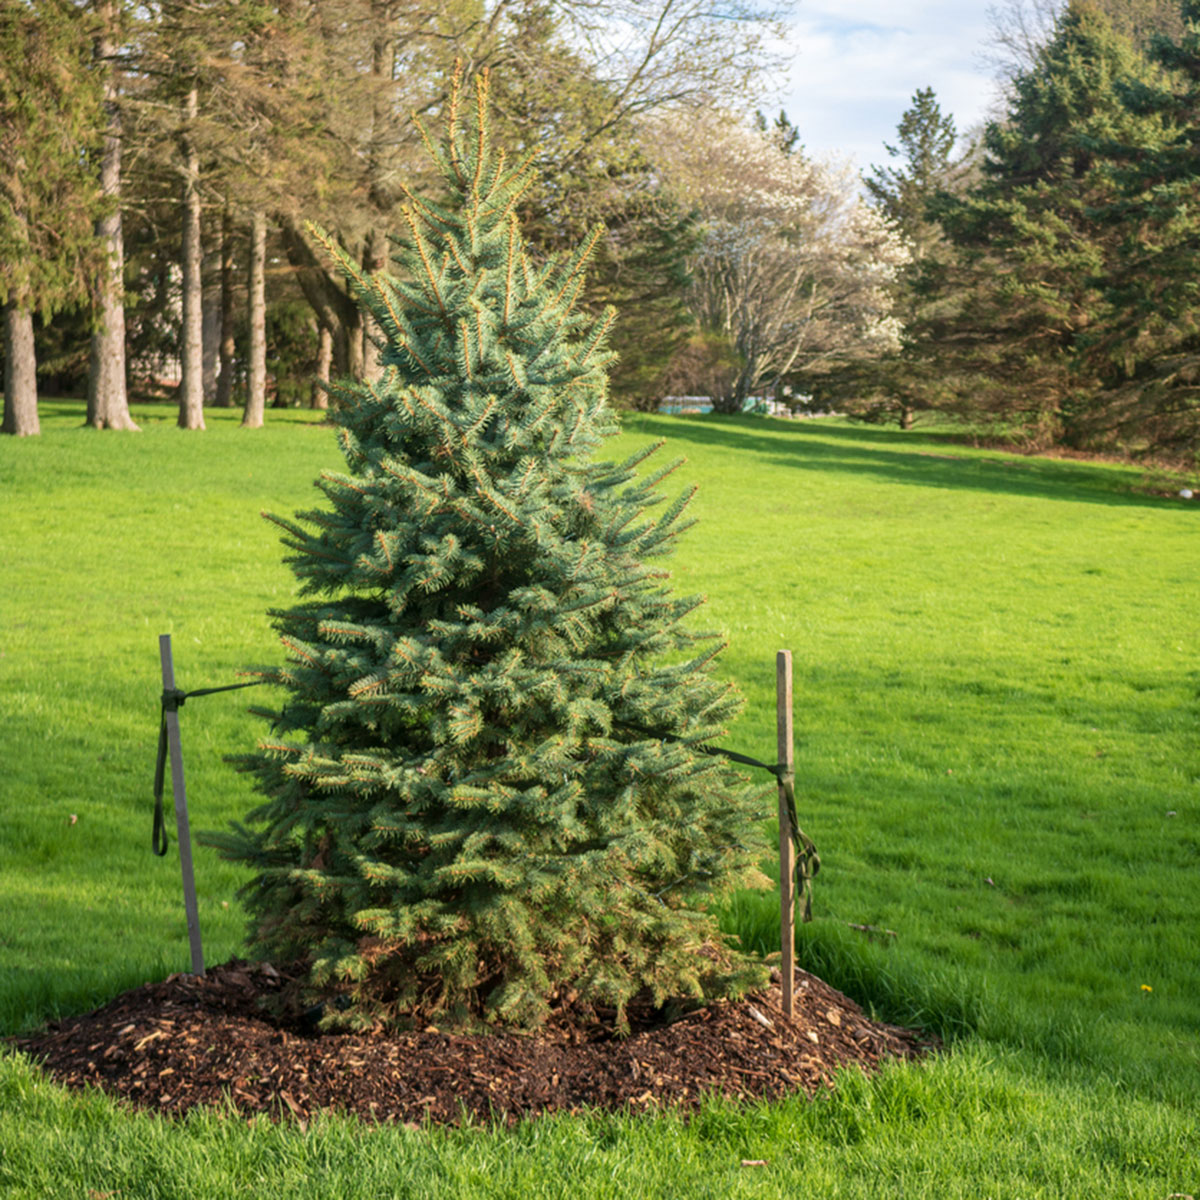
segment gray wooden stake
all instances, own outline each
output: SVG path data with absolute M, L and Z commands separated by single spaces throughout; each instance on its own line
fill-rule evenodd
M 204 977 L 205 971 L 191 849 L 178 710 L 168 709 L 165 715 L 167 724 L 173 794 L 186 916 L 193 974 Z M 159 637 L 164 692 L 176 690 L 170 634 L 164 634 Z
M 794 960 L 796 853 L 785 789 L 779 786 L 779 817 L 782 1003 L 784 1015 L 791 1020 L 794 1014 L 795 964 Z M 778 762 L 791 771 L 794 763 L 793 742 L 793 696 L 791 651 L 782 650 L 777 653 L 777 744 Z

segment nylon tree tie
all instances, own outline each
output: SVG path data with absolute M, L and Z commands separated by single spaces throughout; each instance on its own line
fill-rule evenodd
M 765 770 L 775 776 L 783 792 L 789 817 L 791 839 L 795 850 L 799 894 L 803 902 L 802 921 L 809 922 L 812 918 L 811 904 L 812 881 L 820 869 L 820 859 L 814 841 L 800 828 L 795 807 L 794 772 L 784 764 L 769 764 L 743 754 L 723 748 L 699 743 L 694 749 L 711 756 L 720 756 L 737 763 Z M 641 727 L 622 722 L 624 728 L 664 741 L 687 744 L 676 735 L 654 732 Z
M 728 760 L 768 771 L 775 776 L 783 792 L 789 817 L 791 839 L 795 850 L 799 893 L 803 904 L 801 920 L 805 922 L 811 922 L 812 881 L 820 869 L 820 859 L 814 842 L 801 828 L 798 821 L 795 803 L 795 775 L 785 764 L 768 764 L 748 756 L 722 748 L 708 745 L 700 745 L 696 748 L 709 755 L 724 757 Z
M 820 870 L 820 859 L 813 840 L 800 828 L 795 807 L 794 774 L 785 764 L 770 764 L 725 748 L 701 744 L 696 749 L 711 756 L 720 756 L 737 763 L 765 770 L 775 776 L 783 792 L 789 817 L 791 838 L 795 849 L 800 895 L 803 901 L 802 921 L 811 921 L 811 882 Z M 258 686 L 265 681 L 257 681 L 185 692 L 179 689 L 164 689 L 161 699 L 160 732 L 154 781 L 154 796 L 155 804 L 152 835 L 152 850 L 156 856 L 165 856 L 169 845 L 163 815 L 163 793 L 168 744 L 167 713 L 180 709 L 189 698 Z M 682 742 L 678 736 L 637 729 L 663 741 Z
M 154 799 L 155 803 L 152 834 L 152 852 L 158 856 L 165 856 L 169 847 L 169 838 L 166 831 L 163 813 L 163 796 L 168 748 L 167 713 L 179 710 L 189 698 L 261 685 L 265 681 L 257 680 L 250 682 L 211 688 L 204 688 L 186 692 L 179 689 L 164 689 L 161 697 L 160 720 L 160 730 L 154 781 Z

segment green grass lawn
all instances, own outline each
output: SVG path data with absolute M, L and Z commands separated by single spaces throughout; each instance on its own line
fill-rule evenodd
M 927 1065 L 894 1067 L 874 1081 L 848 1076 L 831 1098 L 740 1110 L 716 1103 L 687 1127 L 673 1117 L 558 1117 L 506 1130 L 374 1130 L 331 1116 L 304 1132 L 210 1114 L 173 1124 L 48 1086 L 22 1058 L 0 1055 L 0 1195 L 321 1196 L 1162 1196 L 1200 1191 L 1200 763 L 1197 759 L 1200 507 L 1141 494 L 1136 468 L 1026 458 L 956 445 L 938 435 L 748 418 L 630 417 L 612 456 L 659 437 L 689 461 L 671 482 L 702 485 L 673 567 L 677 588 L 709 595 L 702 622 L 729 635 L 720 670 L 741 685 L 748 705 L 725 745 L 774 760 L 774 652 L 791 648 L 796 670 L 797 788 L 802 823 L 822 851 L 813 924 L 801 930 L 800 961 L 886 1018 L 922 1025 L 948 1038 L 947 1053 Z M 41 438 L 0 441 L 0 1031 L 16 1032 L 189 964 L 176 858 L 150 855 L 151 785 L 160 689 L 157 634 L 171 632 L 181 688 L 233 683 L 238 668 L 278 658 L 266 611 L 293 594 L 273 528 L 256 514 L 309 506 L 316 472 L 340 464 L 332 434 L 307 413 L 269 413 L 267 429 L 240 431 L 236 414 L 209 413 L 206 434 L 178 432 L 171 408 L 138 408 L 141 436 L 85 432 L 78 404 L 45 404 Z M 248 785 L 222 762 L 261 732 L 237 693 L 193 700 L 181 714 L 194 828 L 220 828 L 254 804 Z M 200 847 L 195 861 L 207 960 L 215 963 L 239 951 L 238 871 Z M 755 950 L 779 948 L 772 897 L 744 893 L 722 917 Z M 893 929 L 897 937 L 868 942 L 850 923 Z M 763 775 L 763 814 L 775 807 L 770 778 Z M 764 862 L 775 830 L 763 820 Z

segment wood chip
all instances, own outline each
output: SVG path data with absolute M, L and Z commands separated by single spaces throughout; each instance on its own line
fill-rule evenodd
M 773 1028 L 773 1022 L 752 1005 L 747 1004 L 747 1013 L 756 1021 L 765 1028 L 769 1029 Z
M 214 1105 L 219 1116 L 230 1097 L 243 1118 L 258 1114 L 307 1128 L 307 1112 L 337 1108 L 372 1122 L 423 1126 L 495 1118 L 510 1122 L 542 1113 L 675 1107 L 693 1113 L 707 1094 L 748 1101 L 798 1093 L 812 1096 L 831 1086 L 838 1066 L 855 1065 L 874 1071 L 889 1056 L 916 1056 L 930 1047 L 910 1032 L 869 1020 L 858 1006 L 814 976 L 797 971 L 797 989 L 807 1013 L 820 1015 L 820 1037 L 799 1012 L 793 1021 L 782 1020 L 779 986 L 741 1000 L 713 1003 L 682 1022 L 630 1005 L 631 1034 L 615 1039 L 609 1016 L 557 1009 L 541 1034 L 426 1032 L 434 1014 L 418 1015 L 404 1031 L 307 1035 L 270 1017 L 269 1001 L 301 977 L 301 969 L 239 962 L 210 968 L 204 980 L 188 975 L 142 986 L 85 1015 L 64 1020 L 45 1033 L 11 1039 L 57 1081 L 73 1087 L 99 1086 L 134 1105 L 176 1118 L 199 1106 Z M 772 1031 L 764 1036 L 748 1029 L 747 1020 Z

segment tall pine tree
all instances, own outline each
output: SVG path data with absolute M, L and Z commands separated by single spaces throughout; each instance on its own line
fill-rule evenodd
M 1104 287 L 1121 236 L 1100 215 L 1115 194 L 1110 163 L 1103 148 L 1113 142 L 1154 141 L 1157 122 L 1130 114 L 1121 101 L 1120 85 L 1150 70 L 1131 43 L 1115 33 L 1106 17 L 1085 0 L 1072 0 L 1033 69 L 1017 77 L 1007 120 L 987 127 L 982 180 L 963 200 L 949 199 L 937 210 L 954 250 L 939 285 L 956 299 L 922 324 L 921 336 L 943 374 L 942 406 L 1034 445 L 1087 443 L 1090 415 L 1103 400 L 1104 376 L 1081 350 L 1109 317 Z
M 288 661 L 263 673 L 287 695 L 269 737 L 244 762 L 266 799 L 244 826 L 212 840 L 255 872 L 244 892 L 258 951 L 308 959 L 310 995 L 341 998 L 328 1019 L 355 1023 L 435 1016 L 536 1026 L 556 1001 L 613 1009 L 618 1025 L 631 998 L 726 993 L 760 976 L 725 943 L 702 904 L 732 885 L 753 882 L 751 796 L 738 774 L 701 750 L 737 713 L 737 695 L 707 673 L 720 648 L 682 625 L 701 599 L 672 596 L 659 563 L 683 528 L 690 491 L 648 520 L 656 484 L 673 466 L 636 478 L 647 451 L 618 466 L 592 457 L 614 426 L 606 403 L 605 336 L 615 314 L 589 319 L 573 311 L 597 229 L 576 252 L 533 266 L 514 211 L 531 175 L 490 150 L 485 77 L 477 82 L 477 113 L 465 120 L 456 82 L 444 143 L 429 147 L 450 197 L 443 205 L 410 197 L 394 275 L 363 275 L 350 257 L 339 256 L 357 296 L 384 333 L 385 376 L 376 384 L 337 384 L 332 409 L 348 471 L 319 478 L 327 506 L 278 522 L 307 601 L 276 615 Z
M 956 157 L 954 153 L 958 135 L 952 114 L 943 113 L 933 88 L 917 89 L 897 126 L 897 145 L 884 144 L 889 156 L 900 161 L 900 165 L 886 166 L 873 165 L 863 180 L 868 192 L 884 214 L 896 224 L 917 261 L 925 258 L 941 240 L 940 226 L 930 215 L 930 204 L 940 192 L 958 193 L 968 170 L 967 155 Z
M 1200 244 L 1197 202 L 1200 198 L 1200 2 L 1189 0 L 1182 5 L 1183 33 L 1176 41 L 1161 36 L 1154 44 L 1154 57 L 1167 71 L 1158 78 L 1131 82 L 1124 90 L 1127 106 L 1141 118 L 1162 122 L 1162 135 L 1155 142 L 1141 137 L 1114 148 L 1121 191 L 1104 212 L 1121 244 L 1106 289 L 1112 316 L 1092 339 L 1091 355 L 1097 369 L 1109 376 L 1105 402 L 1093 412 L 1091 424 L 1098 439 L 1115 440 L 1126 448 L 1193 460 L 1200 451 L 1200 323 L 1197 319 L 1196 257 Z
M 874 423 L 896 422 L 902 430 L 911 428 L 918 413 L 937 408 L 941 400 L 940 369 L 932 348 L 922 335 L 925 325 L 940 318 L 951 302 L 941 284 L 951 253 L 932 209 L 940 197 L 963 195 L 972 170 L 973 148 L 955 156 L 957 133 L 952 115 L 943 113 L 932 88 L 919 89 L 897 125 L 897 145 L 884 144 L 890 157 L 901 162 L 889 167 L 874 165 L 863 181 L 874 203 L 900 233 L 912 257 L 898 271 L 893 285 L 895 318 L 904 326 L 896 349 L 852 362 L 836 375 L 822 394 L 850 417 Z

